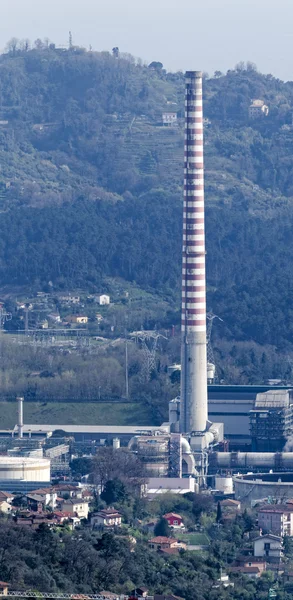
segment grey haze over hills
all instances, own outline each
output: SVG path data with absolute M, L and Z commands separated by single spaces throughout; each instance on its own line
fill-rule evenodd
M 94 50 L 108 50 L 117 45 L 121 51 L 130 53 L 147 61 L 160 60 L 168 70 L 186 70 L 192 68 L 200 68 L 212 74 L 216 70 L 226 71 L 242 60 L 255 62 L 261 72 L 272 74 L 284 80 L 293 80 L 291 53 L 293 36 L 291 25 L 293 18 L 293 0 L 222 0 L 185 0 L 184 4 L 176 0 L 49 0 L 16 0 L 9 2 L 1 0 L 0 48 L 4 49 L 6 43 L 11 37 L 35 39 L 48 37 L 57 44 L 67 44 L 68 30 L 72 30 L 74 43 L 87 47 L 91 44 Z

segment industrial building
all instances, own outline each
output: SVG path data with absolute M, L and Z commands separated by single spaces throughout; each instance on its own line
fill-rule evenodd
M 293 433 L 293 390 L 288 390 L 271 390 L 257 394 L 255 402 L 254 409 L 250 411 L 250 429 L 252 445 L 252 451 L 262 451 L 274 452 L 281 451 Z

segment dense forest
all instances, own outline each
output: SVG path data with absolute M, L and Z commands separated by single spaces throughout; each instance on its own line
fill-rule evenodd
M 32 289 L 45 289 L 50 280 L 55 289 L 77 286 L 97 290 L 105 277 L 119 277 L 137 284 L 146 290 L 154 290 L 174 308 L 179 307 L 182 185 L 184 75 L 180 73 L 167 73 L 159 62 L 148 66 L 128 55 L 86 51 L 81 48 L 61 49 L 37 39 L 33 47 L 12 39 L 0 59 L 0 210 L 0 274 L 2 286 L 24 285 Z M 285 357 L 292 352 L 291 298 L 292 294 L 293 138 L 292 118 L 293 84 L 259 73 L 253 64 L 240 64 L 225 74 L 218 72 L 204 78 L 206 183 L 208 307 L 224 319 L 217 326 L 218 338 L 244 343 L 251 341 L 274 348 Z M 252 98 L 261 98 L 269 107 L 269 116 L 249 121 L 248 108 Z M 164 111 L 177 111 L 177 127 L 163 127 L 161 118 Z M 251 349 L 251 363 L 259 373 L 266 360 Z M 171 318 L 179 324 L 178 310 Z M 224 351 L 219 341 L 219 361 Z

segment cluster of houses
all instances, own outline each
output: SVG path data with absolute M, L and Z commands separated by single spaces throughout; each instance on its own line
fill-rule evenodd
M 89 319 L 85 306 L 85 301 L 80 295 L 72 294 L 54 294 L 54 300 L 52 294 L 38 291 L 37 296 L 33 302 L 24 301 L 16 302 L 16 306 L 20 319 L 29 322 L 29 328 L 36 327 L 40 329 L 46 329 L 58 327 L 58 326 L 67 327 L 87 325 Z M 107 306 L 111 303 L 109 294 L 94 294 L 86 296 L 86 302 L 96 305 L 103 306 Z M 67 314 L 63 318 L 54 308 L 56 298 L 61 311 L 68 313 L 68 310 L 73 309 L 72 314 Z M 103 315 L 98 311 L 95 316 L 97 322 L 100 323 L 103 321 Z M 38 312 L 43 315 L 42 319 L 38 319 Z M 26 313 L 30 315 L 26 317 Z
M 82 519 L 87 519 L 89 514 L 89 505 L 93 502 L 94 498 L 92 492 L 88 490 L 66 484 L 60 484 L 53 487 L 44 488 L 40 488 L 18 497 L 18 502 L 21 507 L 16 509 L 13 502 L 16 496 L 0 490 L 0 510 L 4 513 L 14 515 L 14 520 L 17 525 L 23 525 L 35 529 L 42 523 L 46 523 L 50 526 L 66 524 L 73 528 L 80 524 Z

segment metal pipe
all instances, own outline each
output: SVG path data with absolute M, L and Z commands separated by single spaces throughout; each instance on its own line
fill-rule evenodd
M 247 468 L 260 467 L 276 469 L 281 467 L 288 469 L 293 469 L 293 453 L 289 452 L 276 453 L 270 452 L 216 452 L 211 455 L 213 464 L 220 468 Z
M 18 436 L 19 438 L 23 438 L 23 406 L 24 398 L 22 397 L 17 397 L 18 409 Z
M 184 177 L 183 237 L 182 258 L 182 321 L 181 330 L 182 334 L 181 349 L 181 392 L 180 429 L 182 433 L 202 432 L 206 430 L 208 416 L 207 405 L 207 358 L 206 335 L 206 293 L 204 203 L 204 181 L 203 136 L 202 85 L 202 73 L 198 71 L 186 72 Z

